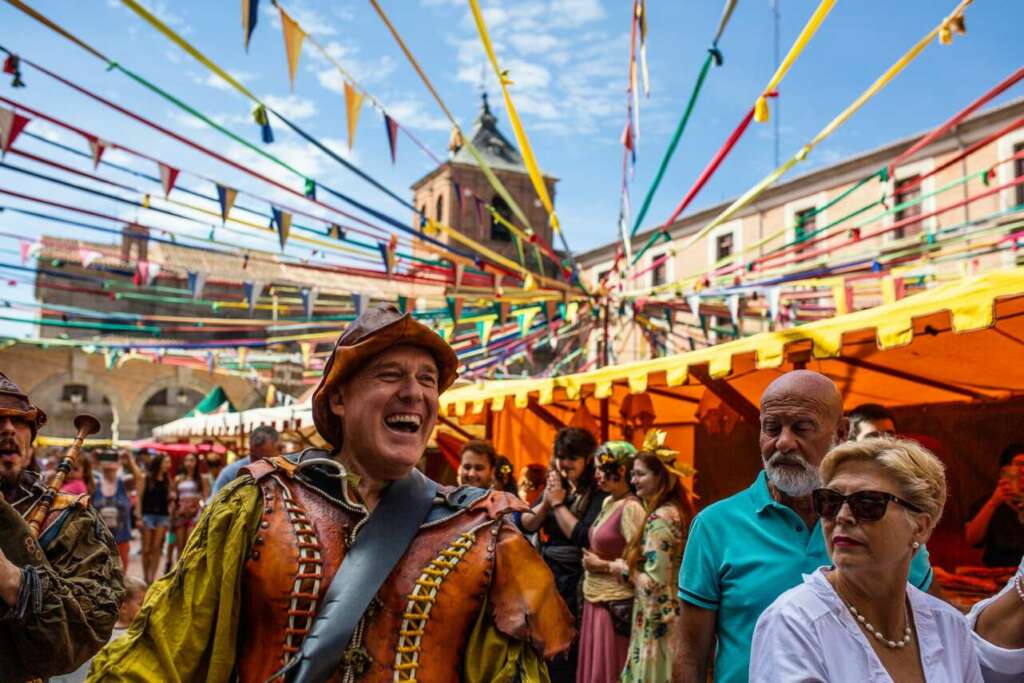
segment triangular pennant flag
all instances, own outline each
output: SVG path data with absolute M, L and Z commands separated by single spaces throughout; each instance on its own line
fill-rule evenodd
M 836 315 L 844 315 L 850 311 L 849 301 L 847 291 L 845 281 L 832 286 L 832 293 L 834 301 Z
M 137 287 L 140 286 L 145 286 L 145 284 L 149 278 L 150 263 L 146 260 L 139 260 L 137 263 L 136 275 L 137 279 L 135 283 Z
M 25 265 L 29 258 L 30 248 L 31 250 L 32 243 L 26 240 L 19 240 L 19 248 L 21 264 Z
M 780 312 L 781 288 L 779 287 L 772 287 L 767 290 L 767 294 L 769 315 L 769 320 L 773 321 L 777 320 Z
M 477 332 L 482 346 L 486 347 L 489 342 L 494 323 L 494 318 L 486 318 L 477 322 Z
M 151 286 L 158 276 L 162 268 L 160 264 L 150 262 L 148 266 L 148 274 L 144 281 L 144 286 Z
M 699 310 L 700 308 L 700 299 L 699 295 L 695 294 L 688 294 L 685 298 L 690 309 L 692 314 L 696 316 L 700 314 Z
M 302 360 L 302 365 L 304 369 L 309 369 L 310 362 L 313 346 L 313 342 L 300 342 L 300 348 Z
M 675 313 L 673 308 L 666 306 L 664 310 L 664 314 L 670 333 L 674 327 L 675 318 L 674 313 Z
M 387 275 L 389 276 L 393 275 L 394 263 L 393 255 L 388 246 L 385 242 L 378 241 L 377 245 L 382 257 Z
M 276 229 L 279 239 L 281 250 L 283 251 L 289 236 L 292 219 L 292 214 L 288 212 L 272 207 L 271 227 Z
M 447 304 L 450 315 L 452 319 L 453 325 L 457 325 L 461 316 L 464 303 L 464 297 L 447 297 Z
M 533 307 L 523 310 L 519 317 L 519 327 L 520 337 L 525 337 L 529 332 L 532 326 L 532 323 L 536 315 L 539 313 L 540 309 L 536 307 Z
M 502 286 L 503 278 L 502 274 L 494 273 L 493 276 L 493 284 L 494 296 L 499 299 L 504 295 L 504 291 Z
M 242 20 L 242 24 L 244 35 L 244 48 L 248 53 L 250 39 L 253 32 L 256 27 L 258 19 L 258 10 L 259 0 L 241 0 Z
M 294 81 L 301 52 L 303 42 L 306 36 L 305 32 L 301 28 L 285 11 L 279 4 L 280 15 L 288 65 L 290 82 L 292 91 L 294 92 Z
M 344 82 L 344 91 L 346 107 L 348 128 L 348 146 L 351 151 L 353 147 L 356 129 L 364 94 L 356 89 L 349 81 Z
M 346 230 L 337 224 L 332 223 L 328 229 L 328 236 L 334 239 L 339 240 L 344 240 L 346 237 Z
M 103 352 L 104 362 L 106 370 L 111 370 L 115 368 L 120 352 L 112 349 Z
M 555 319 L 557 308 L 557 302 L 550 300 L 545 301 L 545 312 L 547 321 L 549 325 L 553 323 Z
M 211 375 L 214 371 L 215 367 L 215 357 L 212 351 L 207 353 L 207 365 L 208 371 Z
M 454 266 L 454 289 L 457 293 L 460 290 L 462 282 L 464 276 L 465 266 L 463 263 L 457 262 Z
M 193 300 L 198 300 L 202 298 L 202 292 L 207 278 L 207 274 L 191 271 L 190 270 L 187 274 L 189 288 L 192 294 Z
M 351 296 L 356 317 L 361 316 L 365 309 L 365 295 L 361 294 L 357 294 L 353 293 Z
M 159 167 L 161 184 L 166 199 L 174 187 L 180 171 L 179 169 L 171 167 L 163 163 L 159 163 Z
M 571 302 L 567 304 L 564 317 L 568 325 L 572 325 L 576 323 L 579 307 L 579 302 Z
M 304 195 L 309 199 L 316 201 L 316 183 L 314 180 L 307 178 L 304 183 Z
M 453 330 L 453 327 L 448 325 L 442 325 L 437 328 L 438 335 L 444 340 L 449 342 L 450 336 Z
M 319 288 L 315 286 L 311 287 L 305 287 L 300 290 L 300 295 L 302 299 L 303 307 L 305 316 L 307 319 L 312 317 L 314 311 L 316 300 L 318 296 Z
M 392 163 L 396 164 L 396 153 L 397 141 L 398 123 L 388 115 L 385 112 L 384 119 L 390 152 Z
M 397 305 L 401 313 L 405 314 L 409 312 L 409 298 L 405 296 L 398 296 L 397 301 Z
M 501 324 L 505 324 L 509 316 L 511 310 L 511 306 L 510 302 L 504 301 L 499 303 L 499 320 Z
M 249 348 L 242 346 L 237 348 L 237 357 L 238 369 L 242 369 L 245 367 Z
M 94 165 L 94 170 L 97 169 L 104 151 L 110 146 L 110 143 L 97 137 L 90 137 L 88 140 L 89 142 L 92 160 Z
M 89 268 L 97 260 L 103 256 L 101 252 L 84 248 L 79 248 L 79 257 L 83 268 Z
M 221 211 L 222 222 L 226 222 L 228 216 L 237 196 L 237 190 L 216 183 L 217 196 Z
M 273 384 L 268 385 L 265 401 L 265 407 L 272 407 L 276 405 L 276 397 L 277 393 L 276 388 Z
M 264 286 L 261 282 L 245 282 L 243 285 L 244 295 L 248 303 L 248 311 L 250 315 L 253 313 L 258 299 L 262 293 Z
M 738 294 L 734 294 L 727 297 L 727 306 L 732 324 L 735 326 L 739 326 L 739 317 L 740 297 Z
M 26 117 L 22 116 L 11 110 L 0 108 L 0 154 L 5 154 L 28 123 L 30 119 Z

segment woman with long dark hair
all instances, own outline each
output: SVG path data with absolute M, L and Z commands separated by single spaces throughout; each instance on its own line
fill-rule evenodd
M 638 682 L 651 683 L 672 680 L 673 649 L 679 639 L 676 634 L 680 609 L 676 595 L 676 583 L 685 543 L 685 536 L 694 512 L 690 496 L 681 479 L 691 473 L 676 465 L 678 453 L 664 447 L 665 433 L 653 430 L 647 436 L 633 463 L 632 484 L 643 503 L 647 515 L 642 534 L 636 536 L 627 546 L 624 559 L 616 568 L 633 584 L 635 593 L 629 654 L 620 680 L 627 683 Z
M 180 556 L 190 535 L 198 520 L 202 503 L 209 495 L 209 488 L 206 480 L 202 475 L 197 457 L 191 453 L 186 455 L 182 462 L 182 466 L 175 479 L 175 497 L 173 510 L 176 558 Z
M 555 438 L 553 455 L 542 499 L 529 511 L 521 514 L 520 525 L 528 534 L 542 528 L 547 539 L 542 545 L 541 554 L 553 573 L 558 591 L 578 624 L 581 616 L 578 598 L 579 585 L 583 577 L 582 549 L 590 547 L 589 530 L 600 512 L 603 501 L 607 494 L 597 489 L 594 480 L 594 453 L 597 447 L 596 438 L 589 432 L 580 428 L 567 427 L 559 430 Z M 578 643 L 574 643 L 567 654 L 561 655 L 549 662 L 549 673 L 552 683 L 575 683 Z
M 171 484 L 170 470 L 171 462 L 169 457 L 163 454 L 157 454 L 150 461 L 143 481 L 136 484 L 140 493 L 143 525 L 142 534 L 142 558 L 144 579 L 150 585 L 156 578 L 167 532 L 170 526 Z

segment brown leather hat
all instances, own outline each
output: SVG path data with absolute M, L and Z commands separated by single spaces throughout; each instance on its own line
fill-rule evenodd
M 312 409 L 315 426 L 322 437 L 336 448 L 341 448 L 343 441 L 343 428 L 340 418 L 330 410 L 330 397 L 344 380 L 364 365 L 366 361 L 394 345 L 406 344 L 424 348 L 434 356 L 439 372 L 439 393 L 445 391 L 456 379 L 459 362 L 454 350 L 432 329 L 414 319 L 410 313 L 402 314 L 394 304 L 381 304 L 368 310 L 350 325 L 341 335 L 325 367 L 321 381 L 312 398 Z
M 31 425 L 33 439 L 38 429 L 47 421 L 47 416 L 39 407 L 32 404 L 27 395 L 8 377 L 0 371 L 0 416 L 6 416 L 17 417 L 25 420 Z

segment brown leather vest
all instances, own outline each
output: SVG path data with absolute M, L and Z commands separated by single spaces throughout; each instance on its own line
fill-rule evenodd
M 465 643 L 491 585 L 497 544 L 503 535 L 519 533 L 502 522 L 502 513 L 526 507 L 508 494 L 492 492 L 466 509 L 453 508 L 450 515 L 424 525 L 383 585 L 360 624 L 333 681 L 449 683 L 458 679 Z M 334 500 L 289 472 L 295 465 L 277 458 L 272 465 L 249 468 L 262 489 L 263 517 L 244 571 L 240 622 L 238 671 L 241 682 L 263 683 L 298 651 L 311 626 L 325 593 L 366 515 L 339 500 Z

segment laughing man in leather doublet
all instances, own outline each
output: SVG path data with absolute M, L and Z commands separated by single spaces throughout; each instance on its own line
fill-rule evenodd
M 551 572 L 507 517 L 527 506 L 504 492 L 438 486 L 415 469 L 437 420 L 438 396 L 454 382 L 458 361 L 453 351 L 435 332 L 389 304 L 368 310 L 341 335 L 313 398 L 314 421 L 320 434 L 333 448 L 255 462 L 206 509 L 175 571 L 154 584 L 128 634 L 96 657 L 89 681 L 230 681 L 367 682 L 418 681 L 422 683 L 548 681 L 545 660 L 568 648 L 573 636 L 571 617 L 555 589 Z

